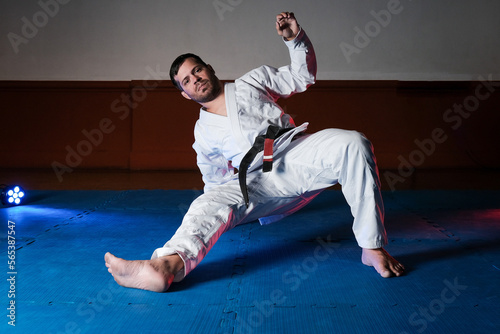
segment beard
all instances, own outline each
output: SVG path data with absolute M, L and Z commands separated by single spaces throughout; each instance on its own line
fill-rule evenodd
M 222 87 L 221 82 L 214 75 L 199 84 L 204 86 L 202 87 L 190 96 L 191 99 L 199 103 L 204 103 L 209 102 L 215 99 L 220 94 Z

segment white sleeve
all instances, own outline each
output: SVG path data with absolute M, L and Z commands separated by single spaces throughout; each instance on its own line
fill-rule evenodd
M 262 66 L 246 74 L 241 79 L 253 85 L 260 85 L 269 92 L 273 96 L 275 100 L 281 97 L 287 97 L 297 93 L 305 91 L 309 86 L 315 83 L 317 68 L 315 53 L 311 42 L 302 28 L 294 40 L 288 41 L 284 41 L 289 49 L 291 62 L 290 65 L 284 66 L 277 69 L 270 66 Z

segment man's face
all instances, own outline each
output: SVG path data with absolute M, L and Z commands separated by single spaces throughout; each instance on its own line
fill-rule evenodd
M 177 74 L 174 78 L 180 85 L 183 90 L 182 95 L 187 98 L 199 103 L 209 102 L 215 99 L 219 94 L 221 90 L 221 84 L 210 65 L 206 66 L 198 63 L 192 58 L 187 58 L 182 65 L 181 65 Z

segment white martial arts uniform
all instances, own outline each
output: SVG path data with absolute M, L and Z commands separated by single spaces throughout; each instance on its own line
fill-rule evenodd
M 205 182 L 204 194 L 194 200 L 174 236 L 161 248 L 156 249 L 152 258 L 178 253 L 184 263 L 184 269 L 177 274 L 174 281 L 179 281 L 195 268 L 223 233 L 237 225 L 259 219 L 262 224 L 274 222 L 296 211 L 308 203 L 324 189 L 338 183 L 342 184 L 342 190 L 354 217 L 353 231 L 360 248 L 379 248 L 388 243 L 383 223 L 384 214 L 377 168 L 371 143 L 359 132 L 336 129 L 328 129 L 312 134 L 303 134 L 307 127 L 307 123 L 296 127 L 291 117 L 276 104 L 276 100 L 305 90 L 315 81 L 316 65 L 314 50 L 305 32 L 301 30 L 294 40 L 285 42 L 289 49 L 291 64 L 278 69 L 266 66 L 255 69 L 232 83 L 225 84 L 225 93 L 227 117 L 209 113 L 202 109 L 195 127 L 195 142 L 193 146 L 197 154 L 197 162 Z M 274 160 L 272 172 L 262 173 L 262 152 L 257 155 L 248 171 L 247 182 L 250 201 L 248 209 L 244 202 L 237 176 L 234 172 L 258 135 L 264 134 L 270 124 L 292 129 L 274 141 Z

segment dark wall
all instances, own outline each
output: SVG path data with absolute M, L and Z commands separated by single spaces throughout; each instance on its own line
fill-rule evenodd
M 0 167 L 15 168 L 54 168 L 60 172 L 81 168 L 115 168 L 135 170 L 182 169 L 196 169 L 195 156 L 191 147 L 193 140 L 193 127 L 198 115 L 199 106 L 183 98 L 170 82 L 147 81 L 93 82 L 82 81 L 62 82 L 26 81 L 22 82 L 0 81 L 2 140 L 0 147 Z M 409 82 L 387 81 L 320 81 L 307 91 L 280 102 L 286 112 L 292 115 L 297 123 L 310 122 L 310 132 L 330 127 L 360 130 L 367 135 L 374 145 L 380 167 L 384 169 L 403 168 L 407 165 L 418 168 L 500 167 L 498 131 L 500 127 L 500 82 Z

